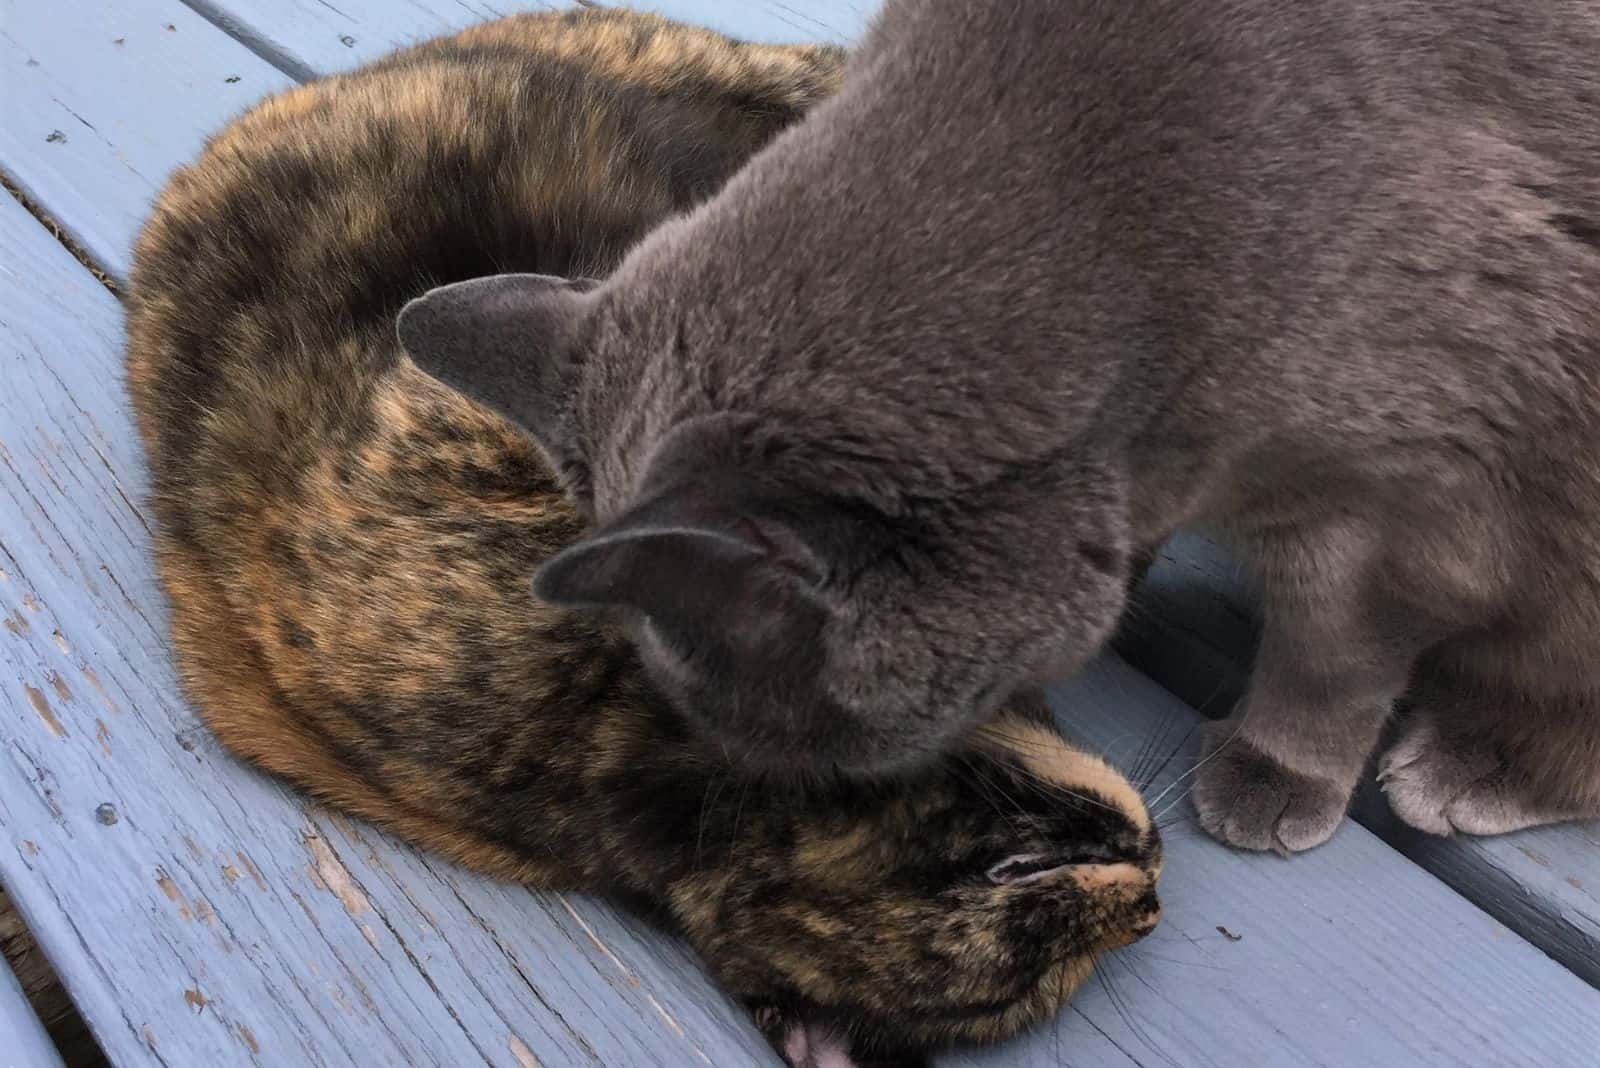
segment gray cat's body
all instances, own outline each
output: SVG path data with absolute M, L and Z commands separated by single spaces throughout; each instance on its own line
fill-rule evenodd
M 761 154 L 710 204 L 654 233 L 599 289 L 580 292 L 543 279 L 503 278 L 436 292 L 401 321 L 420 364 L 530 426 L 602 533 L 547 566 L 538 587 L 548 599 L 632 609 L 636 637 L 658 676 L 750 762 L 874 773 L 925 760 L 1027 679 L 1074 669 L 1102 643 L 1123 605 L 1130 558 L 1186 523 L 1210 527 L 1248 562 L 1264 590 L 1263 650 L 1244 705 L 1215 735 L 1195 792 L 1207 828 L 1242 847 L 1305 849 L 1331 834 L 1396 699 L 1407 695 L 1407 720 L 1382 772 L 1400 815 L 1426 830 L 1488 832 L 1600 812 L 1600 346 L 1600 5 L 1572 0 L 1323 0 L 890 1 L 836 98 Z M 787 716 L 743 716 L 760 701 Z

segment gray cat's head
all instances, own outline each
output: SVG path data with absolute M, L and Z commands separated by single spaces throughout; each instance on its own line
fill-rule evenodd
M 1122 606 L 1128 563 L 1120 485 L 1092 460 L 1022 464 L 987 482 L 953 482 L 949 493 L 907 493 L 895 486 L 896 471 L 929 460 L 872 436 L 870 417 L 858 442 L 824 441 L 773 416 L 697 410 L 680 397 L 668 405 L 638 387 L 605 429 L 584 424 L 614 359 L 615 332 L 595 329 L 605 305 L 592 284 L 528 275 L 503 275 L 436 289 L 404 309 L 400 338 L 418 366 L 525 428 L 537 440 L 596 529 L 538 572 L 534 592 L 548 602 L 619 612 L 655 679 L 716 744 L 748 766 L 776 773 L 884 774 L 929 760 L 991 714 L 1020 685 L 1076 666 L 1103 641 Z M 632 452 L 626 478 L 596 441 L 609 432 Z

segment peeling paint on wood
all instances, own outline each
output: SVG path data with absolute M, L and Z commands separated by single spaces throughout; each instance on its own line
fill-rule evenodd
M 306 833 L 304 840 L 314 859 L 314 874 L 323 889 L 331 891 L 340 901 L 346 912 L 357 917 L 371 909 L 368 900 L 321 836 L 314 833 Z
M 541 1068 L 540 1063 L 527 1046 L 519 1037 L 514 1034 L 509 1036 L 509 1046 L 512 1054 L 520 1068 Z
M 30 685 L 25 684 L 23 688 L 29 702 L 38 717 L 42 721 L 52 734 L 59 738 L 68 737 L 67 732 L 42 691 Z

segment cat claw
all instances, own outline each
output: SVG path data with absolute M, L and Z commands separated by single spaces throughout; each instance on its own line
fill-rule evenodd
M 1395 815 L 1407 824 L 1426 833 L 1447 836 L 1458 833 L 1483 837 L 1581 817 L 1581 813 L 1557 810 L 1525 796 L 1525 789 L 1501 758 L 1489 748 L 1448 740 L 1431 723 L 1423 722 L 1411 727 L 1380 761 L 1377 778 Z

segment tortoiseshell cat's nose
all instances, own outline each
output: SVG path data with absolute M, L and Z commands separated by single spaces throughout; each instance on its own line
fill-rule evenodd
M 1130 944 L 1147 936 L 1158 926 L 1162 916 L 1162 909 L 1158 903 L 1153 909 L 1140 918 L 1130 932 Z
M 1163 911 L 1155 891 L 1155 876 L 1139 865 L 1128 863 L 1080 865 L 1070 872 L 1078 887 L 1110 909 L 1113 917 L 1107 923 L 1103 941 L 1104 949 L 1114 949 L 1130 945 L 1151 933 L 1159 923 Z
M 1159 924 L 1162 914 L 1162 908 L 1157 904 L 1152 909 L 1133 919 L 1129 926 L 1108 935 L 1104 945 L 1105 950 L 1120 949 L 1138 942 L 1154 931 Z

